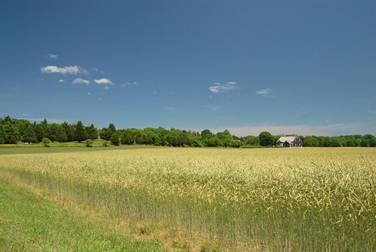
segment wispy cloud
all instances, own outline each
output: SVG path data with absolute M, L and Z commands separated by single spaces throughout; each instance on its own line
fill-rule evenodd
M 32 116 L 32 114 L 30 113 L 24 113 L 21 115 L 26 116 Z
M 120 84 L 121 85 L 119 86 L 124 88 L 131 85 L 137 85 L 137 82 L 127 82 Z
M 87 80 L 81 78 L 77 78 L 73 80 L 72 83 L 73 85 L 80 84 L 88 85 L 91 83 L 89 82 L 91 81 Z
M 262 125 L 242 127 L 228 127 L 227 129 L 233 134 L 237 136 L 246 136 L 251 135 L 258 136 L 261 132 L 265 131 L 269 132 L 273 135 L 290 134 L 294 134 L 306 136 L 310 135 L 323 136 L 336 136 L 341 135 L 362 134 L 366 134 L 370 130 L 368 126 L 354 123 L 341 123 L 337 124 L 319 125 L 314 126 L 310 125 L 273 125 L 275 126 L 267 125 Z M 223 128 L 219 129 L 211 129 L 213 133 L 221 132 L 225 129 Z
M 110 79 L 104 78 L 100 78 L 102 79 L 95 79 L 94 82 L 101 85 L 112 85 L 114 84 Z
M 256 94 L 260 95 L 264 95 L 265 96 L 269 94 L 272 90 L 273 89 L 268 88 L 267 89 L 263 89 L 256 91 Z
M 57 73 L 65 75 L 66 74 L 88 74 L 88 72 L 84 69 L 76 65 L 74 66 L 68 66 L 62 67 L 52 66 L 48 66 L 41 68 L 42 73 Z
M 105 90 L 109 90 L 111 88 L 109 86 L 105 86 L 104 88 Z
M 367 110 L 367 113 L 376 115 L 376 111 L 374 110 Z
M 228 82 L 222 85 L 222 84 L 216 82 L 215 84 L 214 82 L 214 86 L 209 87 L 209 90 L 214 93 L 226 92 L 227 91 L 231 90 L 235 88 L 237 83 L 235 82 Z
M 58 59 L 58 55 L 52 54 L 48 54 L 48 57 L 52 59 Z

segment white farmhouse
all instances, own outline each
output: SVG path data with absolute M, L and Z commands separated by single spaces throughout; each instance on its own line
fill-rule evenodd
M 303 145 L 303 141 L 297 136 L 288 136 L 286 137 L 282 137 L 278 140 L 276 144 L 282 147 L 302 147 Z

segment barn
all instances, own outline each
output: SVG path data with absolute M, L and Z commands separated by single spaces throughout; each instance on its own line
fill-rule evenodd
M 297 136 L 290 136 L 286 137 L 280 137 L 276 144 L 282 147 L 302 147 L 303 145 L 303 141 Z

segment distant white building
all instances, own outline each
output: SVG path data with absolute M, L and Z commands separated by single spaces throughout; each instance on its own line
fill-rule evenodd
M 282 147 L 302 147 L 303 145 L 303 141 L 297 136 L 289 136 L 287 137 L 282 137 L 278 140 L 276 144 Z

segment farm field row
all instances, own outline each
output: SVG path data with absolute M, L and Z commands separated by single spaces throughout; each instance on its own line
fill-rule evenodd
M 0 178 L 0 251 L 130 251 L 167 251 L 156 244 L 143 240 L 137 240 L 123 234 L 114 228 L 103 223 L 99 220 L 75 211 L 70 211 L 55 203 L 37 196 L 33 190 L 27 186 L 17 185 L 11 185 Z
M 123 215 L 127 218 L 153 222 L 180 229 L 192 236 L 200 236 L 204 239 L 221 240 L 232 246 L 251 251 L 260 250 L 323 251 L 341 250 L 364 251 L 376 251 L 376 150 L 372 148 L 307 148 L 267 149 L 149 148 L 105 151 L 75 152 L 36 154 L 31 155 L 23 154 L 0 155 L 0 171 L 16 177 L 36 187 L 48 190 L 50 194 L 71 197 L 93 205 L 106 207 L 115 214 Z

